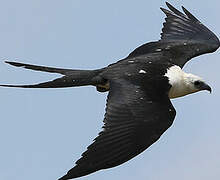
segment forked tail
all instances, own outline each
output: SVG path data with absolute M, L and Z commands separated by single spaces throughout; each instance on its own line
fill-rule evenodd
M 0 85 L 0 86 L 5 87 L 10 87 L 29 88 L 57 88 L 72 87 L 76 86 L 95 85 L 100 83 L 98 82 L 102 80 L 98 77 L 98 74 L 103 70 L 78 70 L 66 69 L 56 68 L 27 64 L 16 62 L 4 61 L 7 63 L 13 66 L 20 67 L 37 71 L 40 71 L 52 73 L 58 73 L 63 75 L 65 75 L 61 77 L 53 80 L 37 84 L 29 85 Z

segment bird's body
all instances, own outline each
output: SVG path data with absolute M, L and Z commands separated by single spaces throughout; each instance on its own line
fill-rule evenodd
M 212 90 L 200 77 L 192 74 L 185 73 L 182 69 L 186 62 L 196 56 L 206 53 L 214 52 L 220 45 L 218 38 L 206 27 L 199 22 L 193 15 L 183 8 L 184 14 L 177 10 L 168 3 L 166 4 L 171 11 L 161 8 L 167 17 L 162 30 L 161 40 L 145 44 L 137 48 L 125 58 L 104 68 L 95 70 L 78 70 L 55 68 L 5 61 L 11 65 L 28 69 L 53 73 L 59 73 L 63 75 L 62 77 L 51 81 L 33 85 L 0 85 L 6 87 L 39 88 L 55 88 L 81 86 L 91 85 L 96 87 L 97 91 L 102 92 L 109 91 L 106 108 L 103 130 L 90 146 L 86 150 L 73 168 L 64 176 L 59 180 L 65 180 L 73 178 L 81 177 L 101 169 L 110 168 L 121 164 L 125 162 L 139 154 L 159 139 L 162 134 L 171 126 L 174 120 L 176 112 L 170 101 L 171 98 L 175 98 L 203 90 Z

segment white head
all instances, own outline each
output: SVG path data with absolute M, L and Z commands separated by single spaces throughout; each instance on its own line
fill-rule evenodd
M 169 92 L 169 98 L 175 98 L 183 96 L 200 91 L 205 90 L 207 90 L 211 92 L 211 88 L 205 83 L 201 77 L 189 73 L 185 73 L 180 67 L 175 65 L 175 66 L 170 67 L 165 75 L 167 77 L 168 77 L 170 85 L 172 85 L 172 86 Z

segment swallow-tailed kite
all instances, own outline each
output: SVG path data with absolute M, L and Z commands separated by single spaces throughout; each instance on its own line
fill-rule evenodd
M 125 58 L 104 68 L 93 70 L 85 70 L 65 69 L 48 67 L 5 61 L 10 65 L 38 71 L 42 71 L 52 73 L 59 73 L 64 76 L 51 81 L 32 85 L 0 85 L 6 87 L 37 88 L 56 88 L 82 86 L 92 85 L 96 87 L 97 91 L 102 92 L 109 91 L 104 119 L 104 123 L 103 130 L 82 155 L 73 168 L 69 170 L 67 174 L 58 180 L 65 180 L 84 176 L 99 170 L 117 166 L 129 160 L 142 152 L 158 140 L 163 133 L 171 126 L 174 120 L 176 112 L 170 101 L 171 98 L 175 98 L 203 90 L 207 90 L 211 92 L 211 88 L 198 76 L 184 72 L 182 68 L 190 59 L 199 55 L 216 51 L 220 45 L 219 39 L 195 17 L 187 10 L 182 6 L 184 13 L 180 12 L 168 3 L 166 3 L 169 9 L 160 8 L 166 16 L 161 35 L 161 39 L 157 41 L 147 43 L 139 47 L 132 52 Z

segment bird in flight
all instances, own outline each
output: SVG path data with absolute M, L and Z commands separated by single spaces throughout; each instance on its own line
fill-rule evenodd
M 35 88 L 59 88 L 91 85 L 96 87 L 97 91 L 102 92 L 109 91 L 107 99 L 106 110 L 103 129 L 83 154 L 81 158 L 77 161 L 75 166 L 71 169 L 62 177 L 58 180 L 66 180 L 87 175 L 96 171 L 117 166 L 129 160 L 142 152 L 158 140 L 163 133 L 171 126 L 174 120 L 176 112 L 170 100 L 172 98 L 176 98 L 200 91 L 205 90 L 211 91 L 211 87 L 200 77 L 189 73 L 185 73 L 182 69 L 185 64 L 192 58 L 206 53 L 210 53 L 216 51 L 220 45 L 219 39 L 214 34 L 186 9 L 182 7 L 184 14 L 168 3 L 166 3 L 169 10 L 161 8 L 166 16 L 163 26 L 160 40 L 147 43 L 137 48 L 125 58 L 104 68 L 93 70 L 80 70 L 56 68 L 6 61 L 10 65 L 38 71 L 63 74 L 63 76 L 54 80 L 37 84 L 29 85 L 0 85 L 6 87 Z

